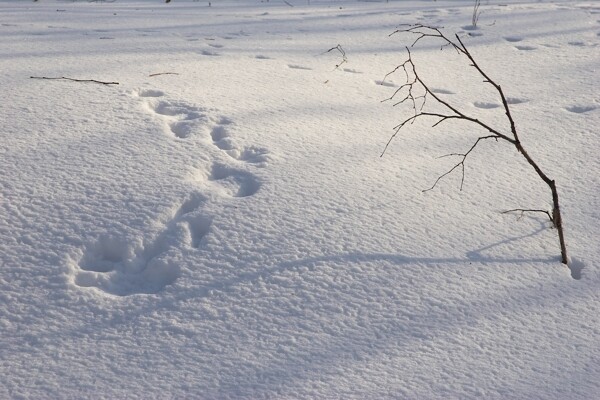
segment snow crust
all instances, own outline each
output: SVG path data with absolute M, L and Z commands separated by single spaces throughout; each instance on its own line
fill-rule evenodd
M 600 394 L 600 272 L 600 173 L 598 127 L 600 123 L 600 7 L 596 2 L 562 1 L 491 2 L 483 4 L 477 30 L 471 28 L 472 1 L 394 1 L 390 2 L 318 1 L 217 1 L 162 1 L 70 2 L 0 1 L 0 398 L 162 398 L 251 399 L 269 398 L 418 399 L 594 399 Z M 450 174 L 434 190 L 422 193 L 456 161 L 440 155 L 465 152 L 481 133 L 468 124 L 450 123 L 431 128 L 431 121 L 418 121 L 403 131 L 379 157 L 395 126 L 413 111 L 384 101 L 405 82 L 402 72 L 384 77 L 405 59 L 412 37 L 389 34 L 406 22 L 442 26 L 447 34 L 458 33 L 484 69 L 504 88 L 525 147 L 559 187 L 571 269 L 561 264 L 557 235 L 543 214 L 507 215 L 499 212 L 515 208 L 550 208 L 550 191 L 513 147 L 491 141 L 480 146 L 467 161 L 463 191 L 460 173 Z M 413 51 L 417 67 L 436 93 L 479 118 L 508 130 L 499 99 L 457 55 L 425 40 Z M 64 77 L 120 83 L 113 85 L 29 77 Z M 339 44 L 346 50 L 347 63 L 337 51 L 326 51 Z

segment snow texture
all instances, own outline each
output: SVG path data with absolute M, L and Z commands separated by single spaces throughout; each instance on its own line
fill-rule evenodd
M 114 2 L 0 1 L 0 369 L 0 398 L 407 399 L 595 399 L 600 395 L 600 272 L 600 167 L 598 127 L 600 123 L 600 6 L 594 1 L 528 1 L 483 3 L 477 29 L 470 28 L 472 1 L 211 1 L 118 0 Z M 403 60 L 414 37 L 388 34 L 407 22 L 441 26 L 448 35 L 459 34 L 483 68 L 504 89 L 525 148 L 558 185 L 571 267 L 561 264 L 557 234 L 544 214 L 500 214 L 510 208 L 551 208 L 550 191 L 520 155 L 508 145 L 486 140 L 467 159 L 463 191 L 458 170 L 446 177 L 431 191 L 422 193 L 457 160 L 440 155 L 465 152 L 482 133 L 469 124 L 420 121 L 406 127 L 380 158 L 395 125 L 412 113 L 409 103 L 393 107 L 386 100 L 405 82 L 401 71 L 385 78 Z M 416 66 L 436 94 L 467 112 L 507 131 L 502 102 L 458 54 L 425 39 L 413 51 Z M 120 83 L 115 85 L 29 77 L 63 77 Z M 339 44 L 346 50 L 347 63 L 338 51 L 326 52 Z

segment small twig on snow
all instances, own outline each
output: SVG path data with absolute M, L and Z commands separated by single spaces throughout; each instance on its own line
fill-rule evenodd
M 554 220 L 551 215 L 549 211 L 540 209 L 510 209 L 512 210 L 507 210 L 500 213 L 505 214 L 515 212 L 520 212 L 522 217 L 523 214 L 527 212 L 532 212 L 543 213 L 547 215 L 549 219 L 553 224 L 554 226 Z
M 153 77 L 163 75 L 179 75 L 179 73 L 171 72 L 162 72 L 160 73 L 154 73 L 149 75 L 149 77 Z
M 342 61 L 338 64 L 336 64 L 334 70 L 339 68 L 339 67 L 345 63 L 347 63 L 347 59 L 346 54 L 344 50 L 340 44 L 339 44 L 336 46 L 331 48 L 323 53 L 322 54 L 330 53 L 331 52 L 335 50 L 336 50 L 340 53 L 342 57 Z
M 31 79 L 35 79 L 54 80 L 66 80 L 78 82 L 90 82 L 107 85 L 119 85 L 119 82 L 108 82 L 91 79 L 79 79 L 64 77 L 46 77 L 44 76 L 40 77 L 34 76 L 30 76 Z

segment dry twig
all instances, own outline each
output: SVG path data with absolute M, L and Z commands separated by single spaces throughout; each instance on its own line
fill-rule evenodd
M 40 76 L 42 77 L 34 76 L 30 76 L 31 79 L 35 79 L 54 80 L 66 80 L 78 82 L 90 82 L 107 85 L 119 85 L 119 82 L 108 82 L 91 79 L 79 79 L 64 77 L 50 77 Z

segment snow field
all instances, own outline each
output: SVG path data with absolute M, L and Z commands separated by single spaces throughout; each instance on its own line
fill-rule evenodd
M 174 2 L 120 0 L 114 3 L 0 1 L 0 76 L 2 125 L 0 147 L 0 330 L 0 397 L 13 398 L 398 398 L 489 398 L 592 399 L 598 392 L 598 273 L 595 263 L 599 255 L 598 146 L 595 128 L 599 122 L 598 74 L 600 11 L 593 2 L 552 2 L 484 4 L 478 30 L 469 29 L 471 2 L 310 2 L 289 7 L 277 2 Z M 403 59 L 408 37 L 387 37 L 400 23 L 442 24 L 447 32 L 458 32 L 486 71 L 505 88 L 525 147 L 558 183 L 573 271 L 560 265 L 557 235 L 543 215 L 503 215 L 498 212 L 515 207 L 549 207 L 549 192 L 511 147 L 493 142 L 483 144 L 467 161 L 464 189 L 459 192 L 460 174 L 452 174 L 431 192 L 421 193 L 454 163 L 440 155 L 464 151 L 480 133 L 466 125 L 417 122 L 395 139 L 383 158 L 379 156 L 393 129 L 411 109 L 384 102 L 405 80 L 401 72 L 383 79 Z M 418 68 L 439 93 L 489 122 L 505 124 L 497 97 L 469 73 L 464 61 L 426 41 L 414 53 Z M 37 80 L 30 75 L 118 81 L 119 85 Z M 341 43 L 349 60 L 338 68 L 340 54 L 326 51 Z

